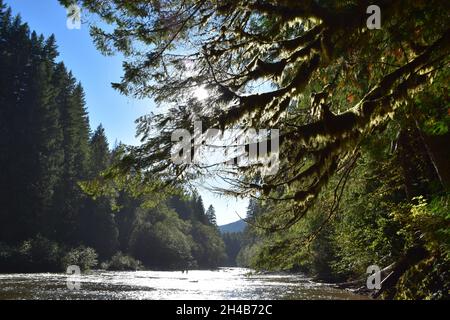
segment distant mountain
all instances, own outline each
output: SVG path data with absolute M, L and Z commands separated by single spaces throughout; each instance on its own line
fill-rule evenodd
M 235 222 L 220 226 L 219 227 L 220 232 L 223 233 L 224 233 L 243 232 L 247 224 L 245 221 L 241 220 Z

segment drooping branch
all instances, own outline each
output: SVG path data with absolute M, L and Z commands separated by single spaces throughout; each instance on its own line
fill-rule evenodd
M 241 196 L 258 195 L 267 199 L 297 203 L 290 218 L 282 217 L 281 222 L 292 222 L 301 217 L 347 156 L 364 137 L 380 127 L 420 89 L 430 85 L 430 80 L 449 55 L 449 33 L 445 5 L 436 0 L 418 3 L 405 0 L 380 0 L 375 3 L 382 8 L 383 30 L 368 30 L 366 8 L 372 1 L 344 2 L 293 1 L 284 0 L 222 1 L 136 1 L 125 6 L 125 0 L 109 1 L 83 0 L 87 8 L 115 25 L 115 32 L 98 32 L 98 43 L 110 44 L 129 57 L 124 65 L 125 76 L 115 87 L 125 93 L 154 98 L 158 104 L 171 106 L 166 114 L 140 122 L 144 141 L 143 146 L 129 148 L 122 167 L 152 174 L 160 174 L 166 180 L 186 181 L 217 169 L 216 174 L 228 173 L 235 181 L 229 193 Z M 261 164 L 229 168 L 188 164 L 176 165 L 170 161 L 171 133 L 178 128 L 192 132 L 194 119 L 202 120 L 204 128 L 230 129 L 240 126 L 267 129 L 280 129 L 280 170 L 273 176 L 261 177 Z M 202 102 L 195 98 L 194 89 L 201 86 L 207 89 L 210 95 Z

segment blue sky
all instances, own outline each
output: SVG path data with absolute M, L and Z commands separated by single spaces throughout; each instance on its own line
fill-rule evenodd
M 122 61 L 119 56 L 111 57 L 105 57 L 95 48 L 89 34 L 89 29 L 87 25 L 82 25 L 81 29 L 69 29 L 66 24 L 67 18 L 66 9 L 59 5 L 58 0 L 4 0 L 5 4 L 11 6 L 14 14 L 20 14 L 24 22 L 28 23 L 30 29 L 48 36 L 55 33 L 60 54 L 59 58 L 82 84 L 85 90 L 91 128 L 94 129 L 101 123 L 104 127 L 111 147 L 117 141 L 129 144 L 139 144 L 139 140 L 135 136 L 135 119 L 156 109 L 151 100 L 139 100 L 121 95 L 110 86 L 111 82 L 118 82 L 122 74 Z M 245 217 L 247 201 L 216 196 L 204 190 L 199 190 L 207 208 L 211 203 L 216 208 L 218 224 L 223 224 L 235 221 L 239 219 L 236 212 Z

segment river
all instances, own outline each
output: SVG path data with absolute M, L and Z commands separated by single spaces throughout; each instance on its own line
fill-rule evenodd
M 347 291 L 333 288 L 327 285 L 316 283 L 303 275 L 281 274 L 252 274 L 249 269 L 235 268 L 223 268 L 213 271 L 189 271 L 189 273 L 175 272 L 151 271 L 123 272 L 93 271 L 75 279 L 63 274 L 0 274 L 0 299 L 56 299 L 121 300 L 125 299 L 138 300 L 146 299 L 191 300 L 208 300 L 212 299 L 225 300 L 241 299 L 258 300 L 297 299 L 301 300 L 320 299 L 365 299 L 367 298 Z

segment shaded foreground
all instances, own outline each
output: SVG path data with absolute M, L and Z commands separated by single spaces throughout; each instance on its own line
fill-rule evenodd
M 97 300 L 120 299 L 198 299 L 202 300 L 219 299 L 299 299 L 303 300 L 322 299 L 367 299 L 363 296 L 356 295 L 344 290 L 335 289 L 326 285 L 315 283 L 301 275 L 288 275 L 284 274 L 270 275 L 249 275 L 249 269 L 233 268 L 223 268 L 216 271 L 191 271 L 187 274 L 176 272 L 143 271 L 133 272 L 113 272 L 95 271 L 80 278 L 81 290 L 69 290 L 67 286 L 68 277 L 63 274 L 18 274 L 0 275 L 0 299 L 88 299 Z

